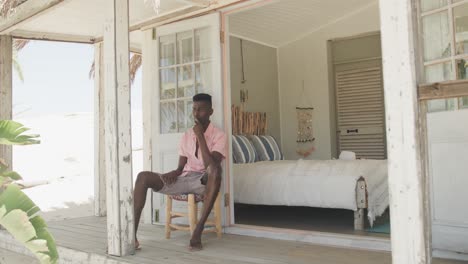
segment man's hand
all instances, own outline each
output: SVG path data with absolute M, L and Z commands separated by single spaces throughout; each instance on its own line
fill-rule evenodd
M 196 136 L 199 137 L 204 135 L 204 129 L 202 124 L 196 119 L 195 120 L 195 124 L 193 128 L 193 130 Z
M 177 181 L 178 177 L 178 175 L 169 173 L 166 173 L 161 175 L 161 179 L 165 185 L 171 185 Z

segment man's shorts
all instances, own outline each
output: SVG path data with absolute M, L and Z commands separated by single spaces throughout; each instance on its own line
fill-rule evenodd
M 170 185 L 164 184 L 163 188 L 157 192 L 169 195 L 174 195 L 191 193 L 196 194 L 204 194 L 205 189 L 205 185 L 202 184 L 202 179 L 208 174 L 205 172 L 189 172 L 184 176 L 178 176 L 177 181 Z

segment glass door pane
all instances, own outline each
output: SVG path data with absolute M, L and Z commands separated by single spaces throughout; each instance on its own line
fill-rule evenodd
M 192 64 L 188 65 L 182 66 L 178 68 L 178 98 L 188 97 L 192 97 L 196 92 L 195 93 L 194 83 L 195 83 L 193 71 L 193 65 Z
M 205 27 L 207 28 L 197 29 L 195 31 L 195 61 L 206 60 L 211 58 L 210 32 L 209 28 Z
M 193 31 L 184 31 L 186 32 L 178 33 L 177 36 L 177 64 L 180 64 L 189 63 L 193 61 Z
M 195 65 L 196 81 L 196 91 L 199 93 L 211 93 L 213 89 L 212 84 L 211 62 L 206 62 L 208 63 L 199 63 Z
M 450 61 L 447 62 L 428 66 L 425 67 L 425 81 L 426 83 L 439 82 L 449 80 L 454 80 L 453 76 L 454 76 L 451 63 Z
M 448 57 L 451 55 L 451 48 L 449 32 L 449 26 L 448 15 L 446 11 L 442 12 L 423 17 L 422 20 L 423 33 L 424 53 L 424 60 L 426 61 L 438 59 Z
M 172 133 L 176 133 L 177 131 L 177 125 L 175 121 L 176 119 L 176 115 L 175 102 L 165 102 L 160 104 L 160 132 L 163 134 Z
M 175 68 L 166 68 L 168 69 L 164 69 L 160 70 L 160 98 L 161 100 L 170 99 L 174 99 L 176 95 L 175 93 L 176 83 L 176 75 Z
M 170 35 L 168 36 L 164 36 L 159 38 L 159 55 L 160 53 L 159 66 L 162 67 L 169 66 L 175 64 L 175 40 L 174 35 Z
M 421 8 L 423 12 L 425 12 L 439 8 L 443 7 L 447 5 L 447 0 L 421 0 Z
M 457 79 L 468 79 L 468 58 L 466 58 L 462 59 L 456 60 L 457 70 Z M 459 109 L 460 108 L 468 108 L 468 97 L 461 97 L 463 98 L 458 98 Z
M 468 53 L 468 4 L 464 4 L 462 5 L 454 8 L 453 14 L 454 18 L 455 31 L 456 47 L 456 53 L 459 54 L 464 54 Z

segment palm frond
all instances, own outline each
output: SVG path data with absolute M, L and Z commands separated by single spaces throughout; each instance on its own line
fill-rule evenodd
M 94 60 L 90 68 L 89 75 L 89 79 L 94 79 L 95 75 L 95 62 Z
M 137 73 L 142 64 L 142 58 L 140 54 L 132 53 L 129 64 L 130 70 L 129 68 L 130 80 L 130 81 L 132 85 L 134 81 Z M 89 78 L 92 79 L 95 77 L 95 62 L 93 62 L 90 68 L 89 74 Z
M 130 80 L 133 85 L 133 83 L 134 81 L 137 73 L 142 64 L 142 56 L 139 54 L 134 54 L 131 56 L 130 63 L 130 70 L 129 68 L 130 74 Z
M 18 51 L 19 51 L 25 47 L 30 41 L 31 40 L 19 39 L 14 39 L 13 44 L 13 50 Z
M 18 75 L 18 77 L 23 83 L 24 81 L 24 77 L 23 72 L 21 66 L 18 61 L 17 58 L 13 58 L 13 62 L 12 60 L 13 66 L 15 70 Z
M 37 139 L 40 135 L 25 135 L 22 134 L 30 129 L 23 126 L 23 125 L 17 122 L 10 120 L 0 120 L 0 144 L 7 145 L 24 145 L 37 144 L 41 142 Z

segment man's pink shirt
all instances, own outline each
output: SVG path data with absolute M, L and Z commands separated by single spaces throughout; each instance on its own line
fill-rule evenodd
M 185 166 L 183 175 L 190 171 L 201 172 L 205 172 L 206 170 L 204 165 L 200 147 L 198 150 L 198 159 L 195 155 L 196 147 L 196 135 L 191 127 L 183 136 L 180 143 L 179 150 L 179 155 L 182 156 L 187 157 L 187 162 Z M 225 159 L 227 152 L 227 145 L 226 134 L 220 129 L 215 126 L 210 122 L 210 123 L 204 134 L 207 145 L 210 152 L 219 152 Z

